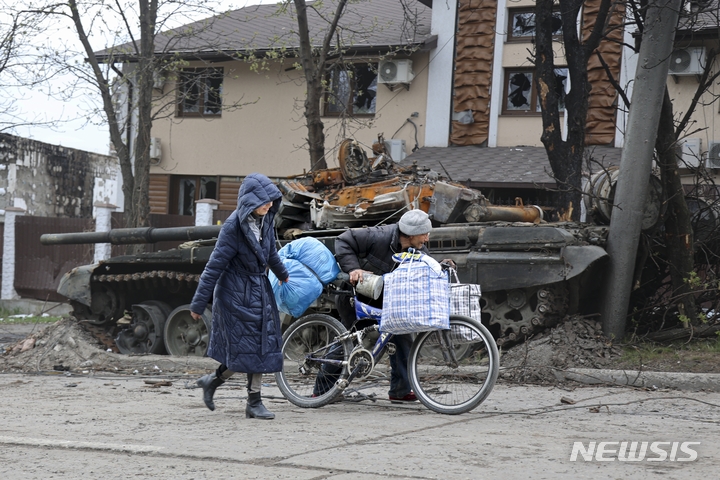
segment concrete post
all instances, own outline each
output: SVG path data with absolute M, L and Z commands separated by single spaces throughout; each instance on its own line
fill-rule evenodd
M 195 204 L 195 226 L 213 226 L 213 211 L 217 209 L 222 202 L 212 199 L 200 199 Z
M 15 250 L 16 239 L 15 230 L 15 221 L 16 217 L 25 213 L 24 209 L 16 207 L 7 207 L 5 210 L 5 221 L 3 243 L 4 241 L 2 263 L 2 281 L 0 298 L 3 300 L 15 300 L 20 298 L 14 288 L 15 266 L 16 251 Z
M 112 212 L 118 208 L 117 206 L 107 203 L 96 202 L 94 204 L 96 216 L 95 221 L 95 232 L 107 232 L 111 230 Z M 111 243 L 94 244 L 94 263 L 98 263 L 111 257 Z
M 609 255 L 609 266 L 601 312 L 604 333 L 612 338 L 621 339 L 624 335 L 630 295 L 645 202 L 647 195 L 659 118 L 667 80 L 669 60 L 673 47 L 676 26 L 681 4 L 681 0 L 656 0 L 650 2 L 647 12 L 629 113 L 625 145 L 622 154 L 608 237 L 607 251 Z

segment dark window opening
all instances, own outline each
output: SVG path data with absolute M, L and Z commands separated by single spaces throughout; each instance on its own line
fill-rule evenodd
M 195 203 L 201 199 L 218 199 L 218 177 L 214 176 L 173 176 L 171 179 L 171 204 L 170 213 L 182 215 L 195 215 Z
M 347 64 L 331 69 L 327 78 L 328 89 L 325 96 L 324 109 L 324 116 L 359 115 L 374 115 L 376 107 L 377 79 L 377 68 L 370 64 Z
M 179 75 L 178 100 L 177 115 L 185 117 L 202 116 L 221 116 L 222 107 L 223 68 L 197 68 L 195 69 L 182 69 Z
M 509 9 L 509 18 L 507 38 L 507 42 L 531 42 L 536 33 L 536 28 L 535 13 L 533 8 L 529 9 Z M 552 12 L 551 27 L 553 37 L 560 38 L 562 34 L 562 19 L 559 11 Z
M 536 114 L 541 112 L 541 107 L 537 97 L 537 93 L 534 83 L 534 72 L 530 70 L 506 70 L 505 81 L 505 91 L 503 107 L 503 113 L 508 115 L 529 114 Z M 559 108 L 562 113 L 565 109 L 565 97 L 567 88 L 568 76 L 568 72 L 567 68 L 555 68 L 556 84 Z

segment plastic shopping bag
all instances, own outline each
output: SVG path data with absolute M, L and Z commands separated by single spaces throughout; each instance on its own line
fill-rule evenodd
M 481 286 L 477 284 L 466 284 L 460 283 L 456 273 L 453 269 L 451 276 L 455 281 L 449 285 L 450 291 L 450 313 L 453 315 L 460 315 L 472 318 L 482 323 L 481 312 L 481 306 L 480 302 L 481 296 Z
M 289 273 L 290 281 L 280 285 L 278 279 L 271 270 L 268 275 L 278 308 L 282 312 L 298 318 L 304 313 L 307 309 L 322 293 L 324 286 L 335 279 L 340 271 L 332 252 L 321 242 L 315 238 L 307 237 L 289 243 L 280 249 L 278 253 Z
M 418 253 L 405 253 L 392 256 L 394 260 L 399 262 L 399 266 L 392 272 L 384 275 L 384 288 L 383 307 L 379 331 L 394 334 L 402 334 L 439 329 L 448 329 L 450 310 L 448 277 L 437 261 L 426 255 Z

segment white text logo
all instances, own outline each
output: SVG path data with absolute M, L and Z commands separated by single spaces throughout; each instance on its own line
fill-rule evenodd
M 579 455 L 585 461 L 599 461 L 603 462 L 614 461 L 639 462 L 643 461 L 654 462 L 668 461 L 675 462 L 689 462 L 697 460 L 698 454 L 693 445 L 700 445 L 701 442 L 669 442 L 657 441 L 653 442 L 621 441 L 597 442 L 593 441 L 587 443 L 574 441 L 570 461 L 577 461 Z

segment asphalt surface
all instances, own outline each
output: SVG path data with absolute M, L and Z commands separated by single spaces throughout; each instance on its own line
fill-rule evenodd
M 215 478 L 262 479 L 477 479 L 493 477 L 507 479 L 578 479 L 582 478 L 681 479 L 716 478 L 720 451 L 717 440 L 720 417 L 720 393 L 607 386 L 583 386 L 573 389 L 499 384 L 484 403 L 472 412 L 455 417 L 433 413 L 419 404 L 394 405 L 386 401 L 387 384 L 380 383 L 362 392 L 371 398 L 359 402 L 345 401 L 318 409 L 300 409 L 282 399 L 272 376 L 265 376 L 264 404 L 278 415 L 274 421 L 245 419 L 244 410 L 246 392 L 240 380 L 233 379 L 216 392 L 217 411 L 211 413 L 202 402 L 201 389 L 190 388 L 198 375 L 121 376 L 103 373 L 67 376 L 59 371 L 57 375 L 0 374 L 0 446 L 0 479 L 91 478 L 206 479 Z M 617 461 L 618 444 L 607 443 L 599 459 L 570 461 L 574 442 L 635 442 L 667 442 L 665 461 Z M 672 443 L 700 442 L 689 447 L 698 457 L 693 461 L 677 461 L 692 457 L 681 450 L 670 461 Z M 166 381 L 172 385 L 154 387 L 146 382 Z

